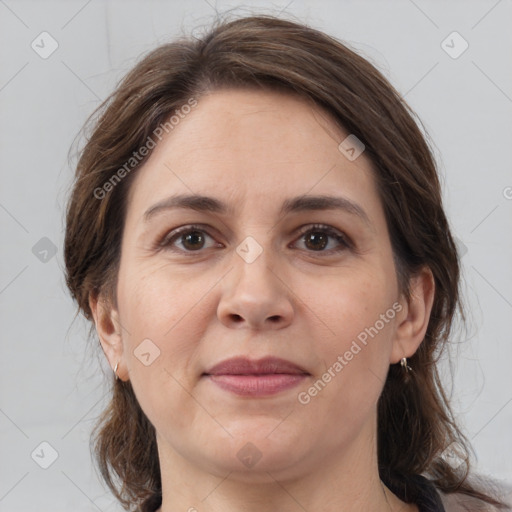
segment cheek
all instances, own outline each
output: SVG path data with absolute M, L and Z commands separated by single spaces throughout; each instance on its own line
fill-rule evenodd
M 121 311 L 134 331 L 145 331 L 146 337 L 151 335 L 158 339 L 168 338 L 172 331 L 185 325 L 191 325 L 190 321 L 186 323 L 187 317 L 194 314 L 201 297 L 206 293 L 211 286 L 205 279 L 198 279 L 191 282 L 190 275 L 182 275 L 176 268 L 161 262 L 150 265 L 127 265 L 124 272 L 120 272 L 119 296 L 120 300 L 119 306 Z
M 125 328 L 123 332 L 123 342 L 126 353 L 126 363 L 135 386 L 139 380 L 151 388 L 164 380 L 172 380 L 171 375 L 181 382 L 190 371 L 189 363 L 197 348 L 194 340 L 201 339 L 202 324 L 199 319 L 204 313 L 200 299 L 208 290 L 207 282 L 191 284 L 176 274 L 171 278 L 165 277 L 170 274 L 160 265 L 143 268 L 127 267 L 120 275 L 118 294 L 118 302 L 121 320 Z
M 319 309 L 322 323 L 327 329 L 322 329 L 326 334 L 317 339 L 316 351 L 321 360 L 316 377 L 328 382 L 321 394 L 325 394 L 324 399 L 336 401 L 336 406 L 345 410 L 354 410 L 364 401 L 370 405 L 375 402 L 384 383 L 388 369 L 395 326 L 396 311 L 393 306 L 396 297 L 393 285 L 382 273 L 378 275 L 368 271 L 361 273 L 353 272 L 350 277 L 330 283 L 327 290 L 322 294 L 323 302 L 316 305 Z
M 356 338 L 360 333 L 374 325 L 392 306 L 397 296 L 394 281 L 388 278 L 384 272 L 377 272 L 372 268 L 366 266 L 360 269 L 351 269 L 336 279 L 326 282 L 327 286 L 317 291 L 318 301 L 323 302 L 318 306 L 322 318 L 334 337 L 342 342 Z M 379 325 L 379 330 L 387 330 L 390 322 L 385 322 L 386 329 Z
M 196 355 L 197 345 L 193 340 L 200 340 L 202 325 L 199 318 L 205 315 L 204 307 L 200 300 L 209 288 L 203 283 L 205 290 L 175 275 L 171 278 L 163 265 L 144 268 L 126 267 L 119 280 L 119 307 L 121 319 L 126 328 L 123 332 L 123 341 L 126 363 L 129 371 L 131 383 L 138 401 L 145 414 L 157 428 L 160 427 L 166 431 L 166 436 L 184 429 L 193 422 L 195 414 L 190 406 L 190 395 L 187 390 L 191 388 L 198 369 L 191 363 Z M 174 425 L 174 430 L 170 433 L 164 426 L 170 423 Z

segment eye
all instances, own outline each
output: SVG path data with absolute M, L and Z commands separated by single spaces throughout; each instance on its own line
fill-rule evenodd
M 187 253 L 197 253 L 204 249 L 223 246 L 214 240 L 205 230 L 203 226 L 197 225 L 189 225 L 177 229 L 164 236 L 157 244 L 157 247 L 176 252 Z M 335 253 L 352 248 L 351 240 L 341 232 L 328 225 L 316 224 L 302 229 L 300 236 L 300 241 L 303 241 L 304 247 L 309 252 Z M 207 243 L 208 239 L 212 241 L 209 246 Z
M 198 252 L 205 248 L 207 239 L 213 239 L 201 226 L 191 225 L 173 231 L 163 238 L 158 244 L 159 247 L 169 248 L 171 250 L 175 250 L 176 244 L 178 244 L 178 251 L 185 252 Z M 209 247 L 218 246 L 220 244 L 213 244 Z
M 318 252 L 325 252 L 329 253 L 334 252 L 339 252 L 351 248 L 351 243 L 347 237 L 342 233 L 330 226 L 318 224 L 316 224 L 302 231 L 300 239 L 304 241 L 304 245 L 309 251 Z M 334 247 L 328 247 L 333 245 L 334 242 Z

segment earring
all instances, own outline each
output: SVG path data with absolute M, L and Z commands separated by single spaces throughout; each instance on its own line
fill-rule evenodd
M 407 363 L 407 358 L 405 357 L 403 357 L 400 362 L 401 366 L 405 371 L 407 373 L 411 371 L 412 371 L 412 369 Z
M 118 380 L 117 370 L 118 368 L 119 362 L 117 362 L 114 368 L 115 380 Z

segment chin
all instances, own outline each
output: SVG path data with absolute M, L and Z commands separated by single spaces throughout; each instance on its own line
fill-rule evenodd
M 294 455 L 292 447 L 266 448 L 261 450 L 249 443 L 247 443 L 235 451 L 230 453 L 226 453 L 221 459 L 215 458 L 208 461 L 213 473 L 220 477 L 224 477 L 229 473 L 229 479 L 232 480 L 254 484 L 276 483 L 275 481 L 291 480 L 297 478 L 301 473 L 305 472 L 297 462 L 297 452 Z M 201 467 L 205 466 L 203 461 Z
M 276 478 L 291 478 L 299 472 L 299 462 L 307 457 L 308 451 L 308 436 L 306 430 L 296 431 L 297 426 L 294 422 L 287 425 L 281 419 L 273 417 L 266 417 L 262 419 L 254 419 L 234 422 L 230 424 L 224 424 L 233 437 L 224 437 L 218 440 L 210 439 L 208 443 L 209 448 L 201 452 L 203 457 L 208 453 L 209 465 L 224 475 L 228 472 L 233 472 L 231 478 L 241 481 L 257 483 L 265 483 L 274 482 Z M 212 454 L 211 447 L 215 447 Z

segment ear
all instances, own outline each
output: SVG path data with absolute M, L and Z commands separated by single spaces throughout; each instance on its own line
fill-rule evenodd
M 121 380 L 127 380 L 126 366 L 123 359 L 123 347 L 121 331 L 121 325 L 119 319 L 119 314 L 117 310 L 111 306 L 109 301 L 105 300 L 101 294 L 90 293 L 89 298 L 89 302 L 99 339 L 106 356 L 113 371 L 118 363 L 117 374 Z
M 403 308 L 399 315 L 397 315 L 397 324 L 390 362 L 392 364 L 397 363 L 404 357 L 411 357 L 416 351 L 423 340 L 428 326 L 434 298 L 435 286 L 434 278 L 431 270 L 427 267 L 423 267 L 421 271 L 410 279 L 410 288 L 411 292 L 409 301 L 405 300 L 405 296 L 401 302 Z

